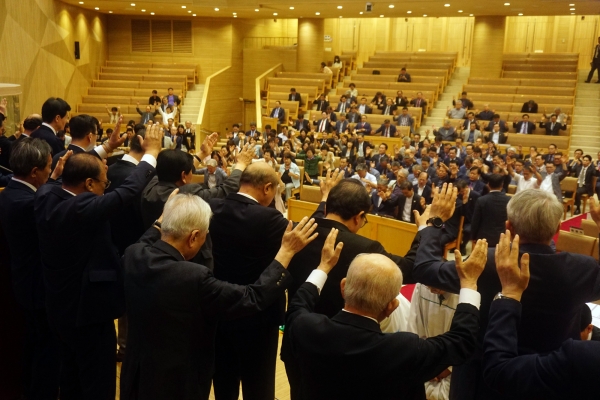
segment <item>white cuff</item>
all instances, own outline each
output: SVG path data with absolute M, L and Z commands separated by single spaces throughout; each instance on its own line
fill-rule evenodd
M 156 168 L 156 164 L 157 162 L 155 157 L 149 154 L 144 154 L 144 155 L 141 160 L 146 162 L 155 168 Z
M 418 227 L 418 231 L 421 231 L 427 227 L 429 226 L 427 225 L 422 225 Z
M 94 147 L 94 150 L 102 160 L 107 158 L 107 154 L 106 151 L 102 145 Z
M 478 309 L 480 308 L 481 300 L 481 296 L 478 291 L 466 288 L 461 288 L 459 294 L 459 298 L 458 303 L 466 303 L 470 304 L 474 306 Z
M 317 269 L 313 270 L 305 282 L 309 282 L 315 285 L 320 293 L 327 279 L 328 275 L 323 271 Z

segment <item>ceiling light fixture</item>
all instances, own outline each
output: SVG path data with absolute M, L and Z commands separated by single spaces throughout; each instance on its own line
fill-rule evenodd
M 427 17 L 428 15 L 427 14 L 423 14 L 423 17 Z
M 233 18 L 237 18 L 237 15 L 233 15 Z
M 198 14 L 193 14 L 194 17 L 198 16 L 196 15 Z
M 474 14 L 470 14 L 468 15 L 472 17 L 473 15 Z
M 340 5 L 341 6 L 337 6 L 337 9 L 341 9 L 344 7 Z
M 114 11 L 109 11 L 110 14 L 114 13 L 112 12 Z
M 569 4 L 569 6 L 572 6 L 570 7 L 575 6 L 574 2 L 573 4 Z
M 192 11 L 190 10 L 188 10 L 188 13 L 192 13 Z
M 137 5 L 135 3 L 131 3 L 131 6 L 134 7 Z
M 360 15 L 364 15 L 363 14 L 362 10 L 361 12 L 359 12 Z
M 315 15 L 320 15 L 320 12 L 315 12 Z
M 214 8 L 214 11 L 219 11 L 219 8 Z
M 258 12 L 259 10 L 260 9 L 255 9 L 255 12 Z
M 522 16 L 523 16 L 523 13 L 520 13 L 517 15 Z
M 385 15 L 380 15 L 380 18 L 383 18 L 384 16 Z
M 290 10 L 294 10 L 296 8 L 292 6 L 289 7 Z
M 99 7 L 95 7 L 95 10 L 100 10 Z
M 392 3 L 390 6 L 389 4 L 389 8 L 392 9 L 395 7 Z
M 142 9 L 141 12 L 146 12 L 146 10 L 144 9 Z
M 444 4 L 445 7 L 450 7 L 450 4 Z
M 508 3 L 504 3 L 504 6 L 510 6 L 510 3 L 506 2 Z
M 155 13 L 153 12 L 149 13 L 152 15 L 155 15 Z
M 570 8 L 570 11 L 575 11 L 575 8 Z
M 279 14 L 277 13 L 273 13 L 274 16 L 277 16 Z
M 463 10 L 458 10 L 458 13 L 463 13 Z
M 82 1 L 81 1 L 78 3 L 82 5 L 85 3 Z
M 575 12 L 571 12 L 571 15 L 575 15 Z
M 409 10 L 409 11 L 406 12 L 409 14 L 411 14 L 413 12 Z
M 339 18 L 344 18 L 341 16 L 339 16 Z
M 184 5 L 181 6 L 182 9 L 186 9 L 187 7 Z

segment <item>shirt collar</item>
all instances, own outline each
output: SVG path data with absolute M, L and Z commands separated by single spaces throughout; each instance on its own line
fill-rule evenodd
M 49 127 L 56 136 L 56 130 L 50 125 L 44 122 L 43 121 L 42 125 Z
M 351 314 L 356 315 L 369 319 L 373 321 L 379 325 L 379 322 L 374 318 L 359 314 L 351 312 L 345 309 L 342 309 L 342 311 Z
M 122 160 L 125 161 L 129 162 L 137 166 L 139 163 L 139 161 L 133 157 L 127 154 L 125 154 L 124 156 L 123 154 Z
M 259 202 L 252 196 L 248 194 L 244 193 L 238 192 L 239 195 L 243 196 L 252 200 L 256 202 L 257 203 Z
M 37 190 L 37 188 L 31 184 L 25 181 L 18 179 L 14 177 L 12 177 L 12 180 L 20 183 L 28 187 L 34 191 L 35 193 Z
M 72 196 L 76 196 L 76 194 L 66 189 L 62 188 L 64 191 L 72 195 Z

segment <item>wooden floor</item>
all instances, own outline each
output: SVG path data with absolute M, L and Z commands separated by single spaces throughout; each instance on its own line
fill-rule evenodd
M 275 397 L 279 400 L 290 400 L 289 385 L 287 377 L 285 372 L 285 368 L 283 363 L 278 356 L 277 358 L 276 369 Z M 116 399 L 119 400 L 120 396 L 119 397 L 121 363 L 117 363 L 117 390 Z M 282 334 L 280 332 L 279 340 L 279 344 L 278 355 L 281 347 Z M 214 400 L 215 398 L 211 390 L 210 400 Z M 241 388 L 240 390 L 240 399 L 243 399 Z

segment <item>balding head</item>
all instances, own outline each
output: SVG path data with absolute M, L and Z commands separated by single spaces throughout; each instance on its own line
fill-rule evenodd
M 346 309 L 375 318 L 380 321 L 387 317 L 398 305 L 397 297 L 402 285 L 402 273 L 396 264 L 386 256 L 379 254 L 360 254 L 351 262 L 346 278 L 342 279 L 341 287 Z
M 244 171 L 240 179 L 240 188 L 239 192 L 249 195 L 256 199 L 258 203 L 264 206 L 268 206 L 272 202 L 277 190 L 277 188 L 279 181 L 278 175 L 270 165 L 264 162 L 257 162 L 249 165 Z
M 23 122 L 24 133 L 28 136 L 30 136 L 32 132 L 39 128 L 41 126 L 42 122 L 42 116 L 39 114 L 30 114 Z

